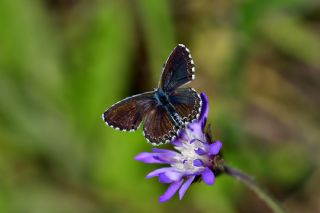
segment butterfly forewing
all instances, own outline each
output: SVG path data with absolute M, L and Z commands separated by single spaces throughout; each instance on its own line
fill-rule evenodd
M 201 107 L 202 104 L 201 99 L 196 91 L 191 88 L 180 88 L 176 90 L 169 96 L 169 98 L 171 103 L 175 109 L 176 111 L 185 123 L 191 122 L 198 117 Z
M 141 123 L 145 115 L 149 112 L 156 107 L 157 102 L 154 96 L 154 92 L 147 92 L 127 98 L 117 103 L 111 107 L 103 114 L 103 118 L 107 125 L 119 130 L 128 131 L 133 131 L 137 129 Z
M 144 134 L 146 138 L 151 144 L 156 145 L 157 145 L 168 142 L 172 139 L 172 137 L 176 135 L 176 129 L 170 117 L 170 116 L 164 107 L 160 105 L 159 104 L 156 108 L 147 114 L 145 119 L 144 126 Z
M 176 89 L 177 88 L 189 82 L 194 79 L 194 73 L 195 71 L 194 64 L 189 51 L 184 45 L 180 44 L 172 51 L 172 52 L 166 62 L 163 69 L 162 75 L 160 80 L 159 87 L 165 91 L 165 92 L 170 93 Z

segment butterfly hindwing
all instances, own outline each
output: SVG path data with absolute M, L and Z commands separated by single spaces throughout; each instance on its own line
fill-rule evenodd
M 154 145 L 159 145 L 163 143 L 170 142 L 170 141 L 176 134 L 177 129 L 176 128 L 167 111 L 163 106 L 159 105 L 158 106 L 147 114 L 145 118 L 144 127 L 144 135 L 148 141 L 149 142 Z
M 191 57 L 191 55 L 188 48 L 181 44 L 178 44 L 172 52 L 168 58 L 164 66 L 159 85 L 159 87 L 163 89 L 164 92 L 170 93 L 177 88 L 193 80 L 194 78 L 194 74 L 195 70 L 193 61 Z
M 145 115 L 153 109 L 154 109 L 157 103 L 156 99 L 154 97 L 154 92 L 147 92 L 127 98 L 117 103 L 111 107 L 103 113 L 103 119 L 106 123 L 108 125 L 116 129 L 124 131 L 134 131 L 138 128 L 142 121 Z
M 169 97 L 170 103 L 172 104 L 176 111 L 185 123 L 187 123 L 191 122 L 195 119 L 197 118 L 200 113 L 200 111 L 202 103 L 201 99 L 198 94 L 194 89 L 190 88 L 177 88 Z

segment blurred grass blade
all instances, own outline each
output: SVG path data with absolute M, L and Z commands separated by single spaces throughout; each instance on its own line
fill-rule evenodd
M 282 15 L 272 14 L 267 15 L 269 16 L 264 17 L 262 22 L 260 24 L 260 29 L 264 34 L 274 45 L 287 54 L 297 58 L 305 63 L 310 64 L 320 69 L 320 36 L 304 25 L 294 17 Z
M 76 117 L 77 125 L 81 125 L 84 130 L 89 130 L 93 127 L 95 128 L 102 123 L 101 116 L 106 107 L 112 104 L 120 98 L 127 89 L 128 82 L 130 77 L 130 59 L 132 52 L 132 25 L 127 7 L 121 7 L 121 5 L 112 1 L 105 3 L 97 4 L 95 10 L 95 16 L 91 18 L 89 25 L 86 25 L 84 36 L 80 40 L 76 40 L 77 46 L 72 53 L 74 58 L 78 60 L 74 68 L 78 72 L 74 72 L 70 79 L 73 92 L 73 111 Z
M 178 43 L 186 43 L 183 41 L 178 41 L 176 42 L 175 38 L 174 25 L 171 14 L 172 14 L 171 8 L 168 0 L 159 1 L 155 0 L 138 0 L 140 22 L 142 23 L 144 31 L 148 49 L 150 60 L 151 70 L 153 74 L 153 85 L 157 85 L 161 72 L 162 66 L 169 54 Z
M 57 50 L 58 44 L 50 22 L 44 11 L 43 5 L 39 4 L 40 1 L 31 1 L 17 0 L 13 1 L 9 0 L 0 0 L 0 41 L 1 45 L 0 54 L 0 71 L 9 73 L 26 83 L 30 87 L 40 87 L 42 91 L 51 94 L 60 92 L 62 80 L 60 63 Z

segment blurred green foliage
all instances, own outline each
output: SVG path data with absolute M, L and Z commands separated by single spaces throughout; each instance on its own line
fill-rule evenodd
M 228 177 L 220 176 L 213 187 L 208 187 L 201 183 L 192 185 L 182 202 L 176 198 L 165 204 L 158 204 L 158 198 L 167 188 L 155 180 L 146 180 L 145 175 L 154 168 L 134 161 L 133 157 L 140 152 L 150 150 L 151 146 L 145 142 L 140 130 L 134 133 L 122 133 L 105 126 L 100 117 L 106 107 L 129 95 L 153 89 L 157 84 L 162 65 L 170 52 L 177 43 L 185 43 L 191 51 L 196 65 L 196 80 L 191 84 L 199 91 L 204 91 L 209 95 L 211 108 L 210 118 L 215 136 L 224 142 L 224 157 L 227 162 L 251 174 L 273 194 L 291 212 L 314 212 L 319 208 L 320 186 L 318 182 L 319 175 L 320 101 L 320 3 L 316 0 L 278 0 L 264 1 L 254 0 L 234 1 L 224 0 L 182 1 L 130 0 L 112 1 L 50 0 L 0 0 L 0 212 L 30 212 L 34 213 L 69 212 L 231 212 L 270 212 L 263 203 L 239 183 Z

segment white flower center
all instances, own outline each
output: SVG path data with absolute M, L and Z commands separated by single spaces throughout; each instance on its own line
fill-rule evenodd
M 175 156 L 176 163 L 171 164 L 171 166 L 184 173 L 190 173 L 190 174 L 203 171 L 206 168 L 202 166 L 194 166 L 194 161 L 198 159 L 202 161 L 202 162 L 206 162 L 209 158 L 205 155 L 200 155 L 195 152 L 195 151 L 199 149 L 206 150 L 206 148 L 202 142 L 200 142 L 205 140 L 205 136 L 203 135 L 199 139 L 199 135 L 195 135 L 192 131 L 188 130 L 186 130 L 187 137 L 184 141 L 182 138 L 182 146 L 177 147 L 177 146 L 174 148 L 180 152 L 180 154 Z M 191 144 L 190 141 L 194 139 L 198 140 L 194 140 Z

